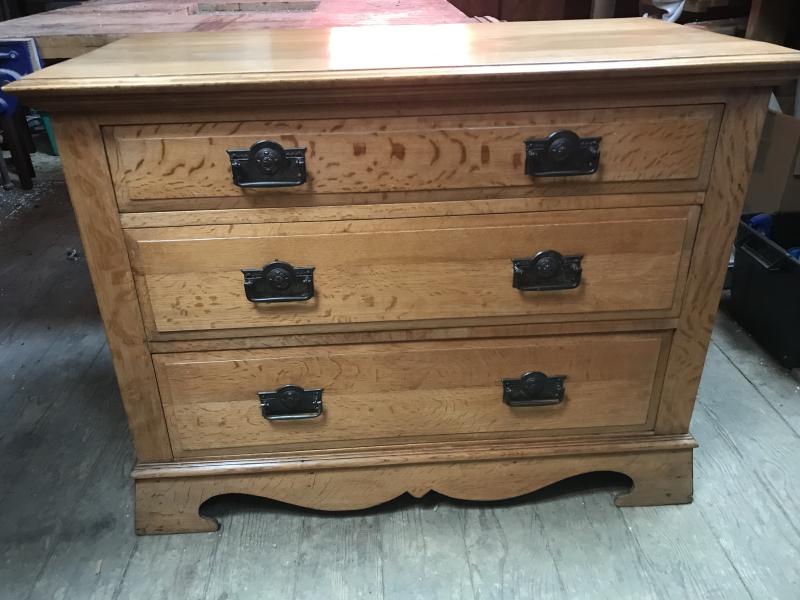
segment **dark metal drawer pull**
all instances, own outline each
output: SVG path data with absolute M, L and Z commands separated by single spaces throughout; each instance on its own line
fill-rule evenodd
M 268 420 L 294 420 L 309 419 L 319 417 L 323 412 L 322 389 L 312 389 L 306 390 L 302 387 L 291 385 L 285 385 L 273 391 L 262 391 L 258 392 L 263 417 Z
M 288 263 L 277 260 L 266 265 L 261 269 L 241 269 L 244 276 L 244 289 L 247 299 L 254 303 L 266 303 L 304 301 L 311 299 L 314 295 L 313 267 L 293 267 Z
M 512 287 L 524 291 L 540 291 L 570 289 L 580 286 L 582 272 L 581 255 L 564 256 L 553 250 L 545 250 L 530 258 L 520 258 L 512 259 L 513 271 Z
M 526 150 L 525 175 L 542 177 L 551 176 L 566 176 L 589 175 L 594 173 L 599 169 L 600 155 L 600 137 L 580 138 L 575 132 L 567 130 L 560 130 L 550 134 L 546 139 L 529 139 L 524 141 Z
M 306 148 L 284 148 L 279 144 L 272 141 L 264 140 L 255 143 L 248 149 L 227 150 L 230 159 L 234 185 L 244 188 L 271 188 L 296 186 L 304 184 L 307 178 L 305 159 Z
M 564 399 L 566 375 L 548 377 L 544 373 L 532 371 L 524 374 L 518 379 L 503 379 L 503 401 L 510 406 L 542 406 L 560 404 Z

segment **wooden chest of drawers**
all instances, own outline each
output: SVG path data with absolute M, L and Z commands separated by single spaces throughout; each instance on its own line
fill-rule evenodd
M 255 494 L 318 509 L 355 509 L 433 490 L 458 498 L 495 499 L 517 496 L 578 473 L 618 470 L 632 478 L 633 491 L 617 498 L 619 506 L 690 502 L 693 442 L 689 424 L 729 250 L 764 118 L 769 87 L 800 73 L 800 55 L 790 50 L 643 19 L 148 36 L 123 40 L 8 86 L 30 104 L 53 113 L 69 185 L 136 448 L 137 532 L 211 531 L 217 523 L 197 512 L 206 498 L 225 493 Z

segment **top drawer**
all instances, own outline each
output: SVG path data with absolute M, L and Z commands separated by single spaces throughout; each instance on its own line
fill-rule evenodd
M 706 187 L 713 146 L 721 114 L 721 105 L 683 106 L 554 111 L 480 115 L 281 121 L 261 121 L 119 126 L 106 127 L 104 131 L 113 181 L 121 211 L 311 204 L 354 203 L 353 193 L 381 193 L 372 202 L 393 201 L 399 194 L 429 190 L 471 190 L 498 197 L 498 188 L 508 188 L 506 195 L 621 192 L 632 191 L 699 191 Z M 247 149 L 261 140 L 271 140 L 286 148 L 305 148 L 306 183 L 297 186 L 259 189 L 237 187 L 233 181 L 229 150 Z M 601 137 L 599 167 L 593 175 L 533 177 L 525 174 L 526 139 L 544 139 L 557 130 L 572 130 L 581 138 Z

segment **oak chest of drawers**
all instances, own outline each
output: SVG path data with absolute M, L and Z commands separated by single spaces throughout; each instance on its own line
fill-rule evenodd
M 8 89 L 53 114 L 71 193 L 135 444 L 136 523 L 140 533 L 212 530 L 217 523 L 197 512 L 206 498 L 225 493 L 253 494 L 318 509 L 355 509 L 434 490 L 453 497 L 483 500 L 513 497 L 590 470 L 617 471 L 632 478 L 632 491 L 616 498 L 619 506 L 689 502 L 692 494 L 692 448 L 689 424 L 730 246 L 765 115 L 769 86 L 799 74 L 800 58 L 791 50 L 644 19 L 169 35 L 134 37 L 37 73 Z

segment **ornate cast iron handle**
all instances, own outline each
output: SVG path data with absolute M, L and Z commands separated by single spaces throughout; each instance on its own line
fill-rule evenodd
M 254 143 L 249 149 L 227 150 L 230 160 L 234 184 L 242 188 L 271 188 L 296 186 L 304 184 L 307 178 L 305 159 L 305 148 L 284 148 L 276 142 L 265 140 Z
M 548 377 L 543 373 L 534 371 L 525 373 L 518 379 L 503 379 L 503 401 L 510 406 L 542 406 L 560 404 L 564 399 L 566 375 Z
M 566 176 L 589 175 L 594 173 L 599 169 L 601 137 L 580 138 L 575 132 L 567 130 L 560 130 L 550 134 L 546 139 L 531 139 L 525 140 L 526 153 L 525 170 L 525 175 L 542 177 L 551 176 Z
M 583 257 L 579 255 L 565 256 L 554 250 L 545 250 L 530 258 L 522 258 L 512 259 L 513 271 L 513 287 L 523 291 L 540 291 L 574 289 L 580 285 L 582 272 L 581 261 Z
M 314 284 L 313 277 L 314 267 L 294 267 L 288 263 L 276 260 L 266 265 L 261 269 L 243 269 L 245 295 L 250 302 L 257 303 L 265 303 L 307 301 L 314 296 Z
M 299 420 L 319 417 L 323 412 L 322 389 L 312 389 L 306 390 L 302 387 L 291 385 L 285 385 L 273 391 L 259 391 L 258 395 L 261 406 L 262 416 L 268 420 Z

